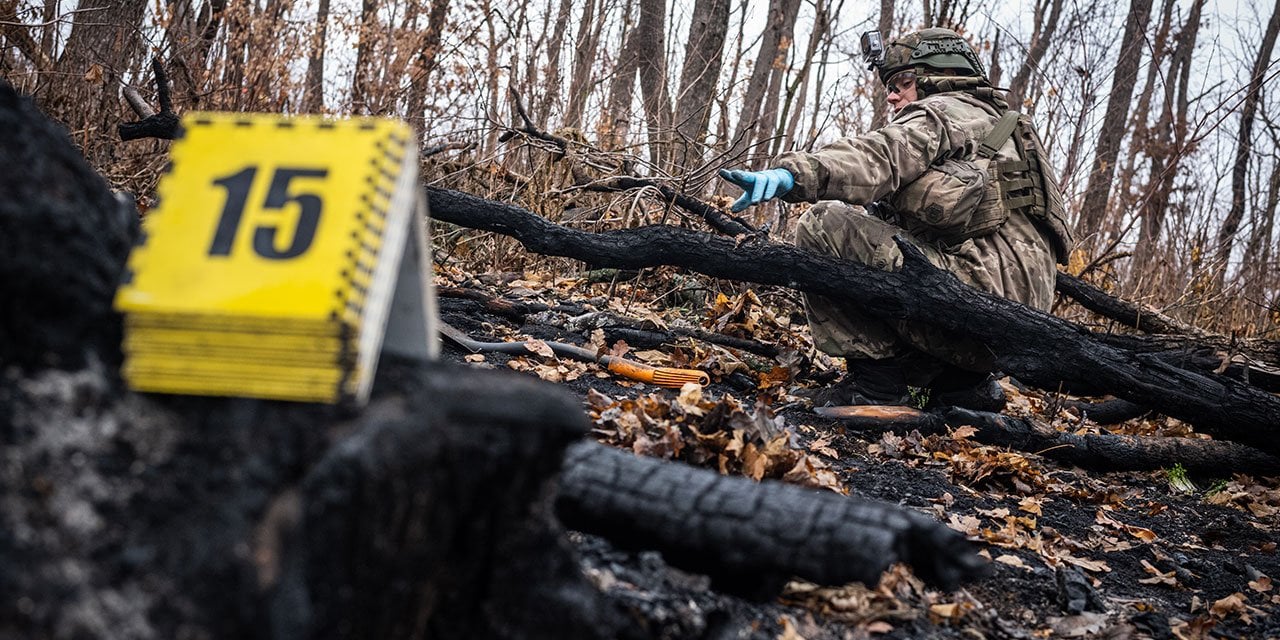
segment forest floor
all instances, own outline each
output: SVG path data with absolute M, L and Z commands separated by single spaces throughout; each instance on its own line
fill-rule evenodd
M 446 343 L 446 359 L 529 372 L 579 395 L 599 441 L 647 454 L 761 479 L 773 478 L 900 504 L 927 513 L 968 536 L 991 562 L 988 576 L 949 593 L 924 586 L 906 567 L 894 566 L 877 585 L 821 586 L 793 581 L 774 602 L 751 602 L 710 590 L 708 579 L 668 567 L 655 552 L 624 552 L 593 536 L 570 533 L 588 578 L 632 616 L 643 634 L 655 638 L 1217 638 L 1280 638 L 1280 554 L 1280 478 L 1252 478 L 1223 469 L 1221 477 L 1187 477 L 1176 470 L 1121 473 L 1088 472 L 1027 453 L 973 443 L 968 427 L 929 437 L 909 431 L 856 431 L 816 414 L 796 392 L 831 381 L 839 365 L 808 348 L 807 329 L 791 291 L 707 295 L 717 283 L 690 282 L 672 271 L 648 271 L 639 280 L 592 283 L 581 277 L 513 273 L 478 276 L 439 266 L 443 284 L 526 305 L 518 314 L 457 296 L 441 298 L 441 318 L 478 340 L 553 340 L 604 349 L 655 365 L 700 368 L 713 374 L 713 383 L 704 389 L 671 390 L 614 377 L 597 365 L 543 356 L 473 355 Z M 639 320 L 660 333 L 683 325 L 772 344 L 781 354 L 768 358 L 686 337 L 648 346 L 622 345 L 588 326 L 602 311 Z M 1061 396 L 1022 387 L 1005 377 L 1009 415 L 1033 414 L 1064 429 L 1097 433 L 1101 428 L 1060 408 Z M 1190 428 L 1172 419 L 1151 415 L 1106 428 L 1110 433 L 1192 435 Z

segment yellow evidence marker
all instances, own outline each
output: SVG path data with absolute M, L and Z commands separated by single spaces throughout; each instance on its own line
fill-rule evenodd
M 344 120 L 257 114 L 193 113 L 184 117 L 184 135 L 172 147 L 170 165 L 157 190 L 159 202 L 143 222 L 144 240 L 129 257 L 127 279 L 116 295 L 116 308 L 125 315 L 125 379 L 137 391 L 238 396 L 330 403 L 367 400 L 379 353 L 384 349 L 416 357 L 434 358 L 438 352 L 435 302 L 429 272 L 425 197 L 418 188 L 417 151 L 412 130 L 400 121 L 370 118 Z

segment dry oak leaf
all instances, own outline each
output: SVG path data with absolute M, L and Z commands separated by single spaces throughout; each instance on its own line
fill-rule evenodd
M 1270 577 L 1263 575 L 1252 581 L 1248 581 L 1248 586 L 1252 589 L 1258 592 L 1263 593 L 1270 591 L 1273 587 L 1272 581 Z
M 531 339 L 526 342 L 526 349 L 531 352 L 538 355 L 549 358 L 556 358 L 555 354 L 551 347 L 547 345 L 545 341 L 537 339 Z
M 1243 614 L 1246 610 L 1246 598 L 1243 593 L 1237 592 L 1218 600 L 1209 608 L 1210 614 L 1218 618 L 1224 618 L 1230 614 Z

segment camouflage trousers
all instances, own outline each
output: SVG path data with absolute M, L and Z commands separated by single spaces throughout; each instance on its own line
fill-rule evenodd
M 1026 217 L 1016 213 L 993 234 L 944 249 L 917 239 L 900 227 L 864 213 L 862 209 L 836 201 L 819 202 L 801 217 L 796 230 L 796 245 L 812 251 L 829 254 L 885 270 L 897 270 L 904 259 L 893 238 L 895 234 L 918 246 L 932 264 L 952 273 L 969 286 L 1046 311 L 1052 303 L 1056 269 L 1050 243 Z M 987 372 L 994 370 L 994 359 L 986 345 L 924 325 L 902 321 L 886 321 L 864 312 L 858 304 L 806 294 L 806 314 L 816 348 L 828 354 L 856 359 L 897 359 L 908 384 L 926 386 L 949 365 L 970 371 Z

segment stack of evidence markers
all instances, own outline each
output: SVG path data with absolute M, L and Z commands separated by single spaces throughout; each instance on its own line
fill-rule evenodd
M 417 268 L 426 262 L 419 254 L 422 221 L 418 221 L 417 151 L 408 125 L 385 119 L 334 120 L 268 115 L 197 113 L 184 118 L 184 135 L 171 148 L 171 163 L 158 189 L 159 202 L 144 219 L 144 239 L 130 256 L 125 282 L 117 294 L 116 308 L 125 315 L 125 379 L 134 389 L 153 392 L 252 397 L 313 402 L 365 401 L 369 391 L 398 281 L 407 270 L 400 265 L 410 252 Z

